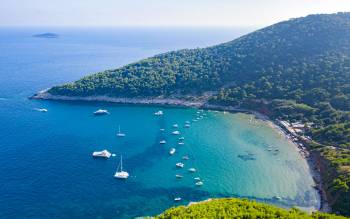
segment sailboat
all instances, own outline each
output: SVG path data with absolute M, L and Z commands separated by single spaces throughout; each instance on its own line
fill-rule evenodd
M 122 157 L 121 155 L 120 163 L 114 176 L 116 178 L 123 179 L 127 179 L 129 177 L 129 173 L 125 171 L 123 171 L 122 164 Z M 120 171 L 119 169 L 120 166 Z
M 127 134 L 121 133 L 120 128 L 120 126 L 118 126 L 118 133 L 116 135 L 119 137 L 125 137 L 126 135 Z

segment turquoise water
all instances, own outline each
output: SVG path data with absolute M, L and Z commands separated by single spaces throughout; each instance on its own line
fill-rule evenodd
M 127 218 L 145 215 L 155 215 L 172 206 L 214 197 L 244 197 L 285 206 L 296 206 L 311 208 L 318 206 L 318 199 L 307 164 L 296 151 L 294 145 L 286 140 L 266 122 L 253 119 L 251 115 L 204 111 L 199 113 L 204 118 L 192 123 L 189 129 L 184 128 L 184 122 L 198 117 L 197 109 L 167 108 L 152 106 L 132 106 L 101 103 L 63 102 L 28 100 L 27 96 L 38 90 L 60 83 L 76 79 L 87 73 L 115 67 L 161 52 L 172 49 L 210 45 L 233 39 L 247 30 L 217 29 L 213 31 L 202 29 L 194 30 L 178 29 L 174 30 L 158 29 L 148 30 L 126 29 L 104 29 L 82 30 L 60 29 L 53 31 L 62 34 L 59 39 L 37 39 L 30 36 L 40 31 L 33 29 L 1 29 L 0 35 L 0 71 L 0 147 L 2 154 L 0 161 L 0 218 Z M 123 155 L 124 167 L 131 175 L 127 181 L 113 179 L 118 164 L 120 155 Z M 118 155 L 107 160 L 92 159 L 91 152 L 106 149 Z M 179 123 L 179 130 L 185 138 L 185 145 L 178 145 L 178 137 L 171 134 L 173 123 Z M 91 112 L 103 107 L 110 111 L 111 115 L 95 117 Z M 174 167 L 183 155 L 189 155 L 190 160 L 186 161 L 184 170 Z M 125 138 L 116 138 L 118 124 L 126 134 Z M 194 185 L 196 175 L 203 179 L 204 184 L 201 188 Z M 162 118 L 153 115 L 156 110 L 163 110 L 165 114 Z M 47 113 L 35 112 L 36 107 L 49 109 Z M 280 149 L 277 154 L 267 150 L 269 146 Z M 171 147 L 178 148 L 174 156 L 168 155 Z M 186 170 L 191 167 L 198 169 L 194 175 Z M 159 139 L 167 139 L 167 145 L 159 145 Z M 183 201 L 174 204 L 174 197 L 182 197 Z M 175 174 L 181 174 L 185 177 L 180 180 L 175 178 Z

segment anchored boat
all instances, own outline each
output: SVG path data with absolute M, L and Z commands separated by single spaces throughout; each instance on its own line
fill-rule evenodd
M 92 156 L 95 157 L 108 158 L 106 159 L 110 158 L 111 154 L 109 151 L 105 150 L 101 151 L 96 151 L 92 153 Z
M 122 133 L 120 129 L 120 124 L 118 127 L 118 133 L 116 135 L 119 137 L 124 137 L 127 135 L 124 133 Z
M 125 171 L 123 171 L 122 162 L 122 155 L 120 161 L 120 162 L 116 172 L 114 176 L 116 178 L 123 179 L 127 179 L 129 177 L 129 173 Z M 120 166 L 120 170 L 119 168 Z
M 105 115 L 110 113 L 106 110 L 102 109 L 99 109 L 92 114 L 97 115 Z

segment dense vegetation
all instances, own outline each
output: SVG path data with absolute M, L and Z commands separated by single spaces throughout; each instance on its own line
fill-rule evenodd
M 233 106 L 258 110 L 274 118 L 287 120 L 292 122 L 297 121 L 313 123 L 306 133 L 317 143 L 313 149 L 318 151 L 328 162 L 328 166 L 332 172 L 326 179 L 327 190 L 329 194 L 334 211 L 350 215 L 350 90 L 350 13 L 339 13 L 328 15 L 312 15 L 279 23 L 254 32 L 233 41 L 204 49 L 182 50 L 158 55 L 120 68 L 99 73 L 86 77 L 73 83 L 51 88 L 48 92 L 55 95 L 78 96 L 105 95 L 115 97 L 145 97 L 164 96 L 182 94 L 198 96 L 207 91 L 214 93 L 209 102 L 213 104 Z
M 187 218 L 225 218 L 260 219 L 266 218 L 273 219 L 275 218 L 292 219 L 345 219 L 345 217 L 337 216 L 329 214 L 317 213 L 310 215 L 306 213 L 300 211 L 296 209 L 287 210 L 276 207 L 266 204 L 264 204 L 252 201 L 236 199 L 216 199 L 209 201 L 191 205 L 187 207 L 183 206 L 172 208 L 166 211 L 160 215 L 156 217 L 160 219 Z

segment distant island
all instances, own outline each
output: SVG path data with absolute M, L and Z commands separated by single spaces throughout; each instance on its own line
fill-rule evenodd
M 58 34 L 54 33 L 46 32 L 48 33 L 44 33 L 38 34 L 33 35 L 33 37 L 42 38 L 58 38 L 59 36 Z
M 162 104 L 179 105 L 221 109 L 244 109 L 257 111 L 266 115 L 287 130 L 311 152 L 311 158 L 322 177 L 322 181 L 318 182 L 334 212 L 350 216 L 350 46 L 350 13 L 312 15 L 283 22 L 261 29 L 232 41 L 211 47 L 199 49 L 187 49 L 160 54 L 113 70 L 109 70 L 91 75 L 74 82 L 50 88 L 33 96 L 38 99 L 105 101 L 121 103 Z

